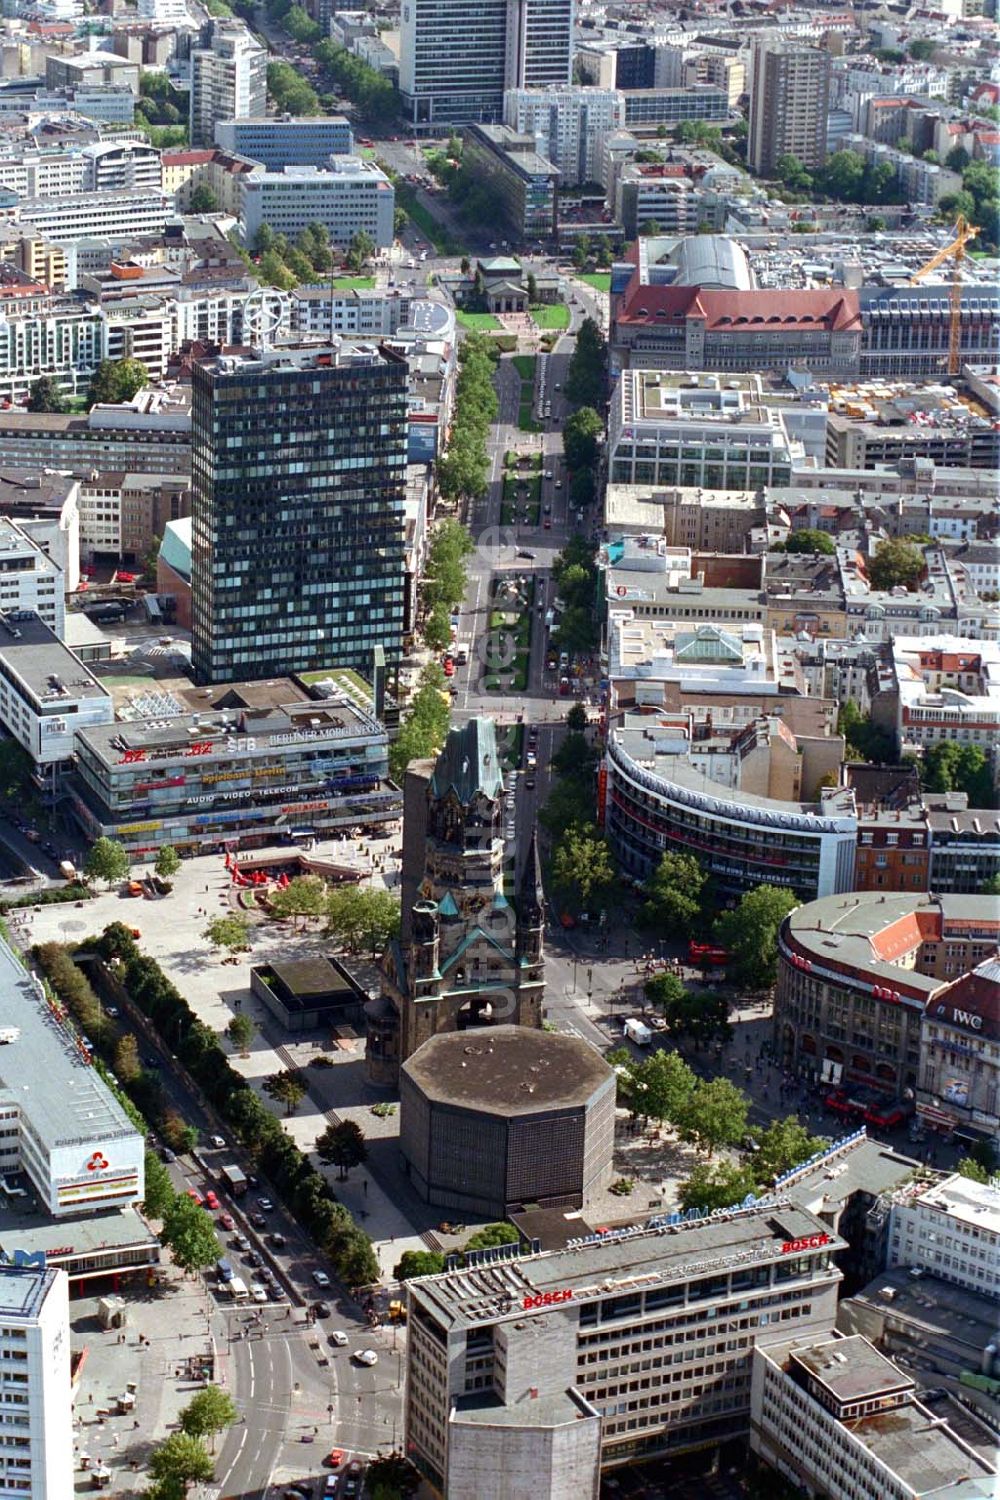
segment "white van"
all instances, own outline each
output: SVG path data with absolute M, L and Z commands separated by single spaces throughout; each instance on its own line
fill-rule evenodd
M 244 1280 L 240 1276 L 235 1276 L 226 1284 L 226 1288 L 234 1301 L 244 1301 L 249 1299 L 249 1290 Z
M 623 1029 L 625 1036 L 639 1046 L 649 1046 L 652 1041 L 652 1030 L 640 1020 L 635 1018 L 630 1018 L 625 1020 Z

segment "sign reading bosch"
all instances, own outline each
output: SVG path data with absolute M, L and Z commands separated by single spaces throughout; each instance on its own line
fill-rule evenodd
M 570 1287 L 538 1294 L 527 1295 L 522 1298 L 522 1310 L 530 1310 L 550 1306 L 569 1301 L 573 1298 L 573 1291 Z
M 830 1243 L 830 1235 L 826 1233 L 817 1233 L 811 1235 L 784 1242 L 781 1248 L 781 1254 L 788 1254 L 796 1253 L 806 1250 L 819 1248 Z

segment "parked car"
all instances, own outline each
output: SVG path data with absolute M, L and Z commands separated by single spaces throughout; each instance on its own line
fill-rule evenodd
M 331 1315 L 331 1309 L 329 1304 L 324 1301 L 318 1301 L 312 1305 L 312 1310 L 316 1317 L 325 1319 Z
M 210 1142 L 213 1147 L 219 1149 L 224 1149 L 226 1146 L 226 1142 L 224 1138 L 218 1134 L 210 1135 Z
M 331 1284 L 329 1275 L 321 1270 L 317 1269 L 312 1272 L 313 1279 L 318 1286 L 322 1288 L 327 1288 Z
M 375 1350 L 368 1348 L 364 1348 L 354 1352 L 353 1357 L 354 1361 L 359 1364 L 368 1367 L 376 1366 L 378 1362 L 378 1356 Z
M 264 1215 L 260 1212 L 254 1211 L 249 1216 L 250 1222 L 253 1227 L 260 1230 L 266 1228 L 267 1221 Z
M 348 1336 L 343 1330 L 332 1330 L 328 1337 L 330 1343 L 337 1347 L 346 1347 L 349 1341 Z
M 220 1207 L 220 1201 L 216 1193 L 212 1190 L 208 1190 L 205 1194 L 205 1204 L 207 1208 L 213 1211 L 217 1211 Z

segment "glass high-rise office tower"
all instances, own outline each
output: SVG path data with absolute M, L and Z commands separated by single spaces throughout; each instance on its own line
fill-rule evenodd
M 193 367 L 192 438 L 192 549 L 193 667 L 199 683 L 255 679 L 333 667 L 352 667 L 370 674 L 374 648 L 381 645 L 390 671 L 400 659 L 403 618 L 407 371 L 403 357 L 374 344 L 345 344 L 335 348 L 313 345 L 209 359 Z

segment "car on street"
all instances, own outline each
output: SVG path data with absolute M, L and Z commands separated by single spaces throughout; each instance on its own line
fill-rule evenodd
M 550 530 L 552 526 L 552 522 L 550 517 L 546 516 L 543 520 L 543 529 Z
M 156 1055 L 146 1055 L 143 1059 L 143 1066 L 148 1069 L 153 1070 L 161 1070 L 163 1065 L 161 1060 Z
M 534 561 L 536 558 L 536 553 L 527 549 L 522 549 L 517 551 L 516 556 L 521 559 Z
M 361 1494 L 361 1487 L 364 1476 L 364 1466 L 359 1460 L 352 1460 L 343 1471 L 341 1493 L 345 1500 L 351 1500 Z
M 343 1330 L 332 1330 L 328 1337 L 331 1344 L 337 1347 L 346 1347 L 349 1341 L 348 1336 Z
M 317 1269 L 312 1272 L 313 1279 L 318 1286 L 322 1288 L 329 1287 L 331 1283 L 329 1275 L 321 1270 Z
M 354 1352 L 353 1357 L 354 1361 L 362 1366 L 371 1367 L 377 1365 L 378 1361 L 378 1356 L 375 1350 L 368 1348 L 364 1348 Z
M 274 1204 L 268 1197 L 262 1197 L 257 1200 L 257 1206 L 260 1211 L 264 1213 L 269 1213 L 273 1211 Z
M 166 1147 L 160 1148 L 160 1160 L 166 1164 L 173 1164 L 176 1160 L 176 1156 L 173 1151 Z
M 312 1311 L 315 1317 L 325 1319 L 331 1315 L 331 1309 L 329 1304 L 325 1301 L 317 1301 L 312 1306 Z
M 454 662 L 451 657 L 445 657 L 442 666 L 443 671 L 446 678 L 454 676 L 455 668 Z
M 534 750 L 529 749 L 526 754 L 526 767 L 529 769 L 535 769 L 537 765 L 537 756 Z
M 235 1227 L 235 1222 L 232 1217 L 227 1211 L 220 1215 L 219 1223 L 222 1228 L 228 1231 L 232 1231 Z
M 545 480 L 549 481 L 553 480 L 554 475 L 552 471 L 545 471 L 544 476 Z
M 186 1194 L 197 1206 L 204 1206 L 204 1200 L 199 1192 L 195 1189 L 190 1187 L 186 1190 Z
M 288 1295 L 284 1287 L 276 1280 L 268 1284 L 271 1297 L 274 1301 L 282 1301 L 287 1300 Z
M 212 1190 L 208 1190 L 205 1194 L 205 1204 L 207 1208 L 213 1211 L 217 1211 L 221 1206 L 217 1194 Z
M 536 783 L 534 776 L 529 776 L 525 782 L 526 789 L 530 791 L 535 789 Z
M 323 1488 L 323 1497 L 329 1497 L 336 1496 L 340 1488 L 340 1477 L 336 1474 L 330 1474 L 326 1478 Z
M 251 1225 L 258 1230 L 266 1228 L 267 1221 L 264 1215 L 258 1211 L 250 1212 L 249 1218 Z
M 338 1447 L 333 1447 L 326 1456 L 323 1461 L 326 1466 L 333 1468 L 339 1468 L 343 1463 L 346 1456 L 345 1450 Z
M 261 1266 L 261 1257 L 254 1249 L 247 1249 L 244 1253 L 243 1258 L 248 1265 L 255 1269 Z
M 210 1144 L 215 1148 L 220 1149 L 224 1149 L 226 1145 L 226 1141 L 221 1135 L 216 1134 L 211 1136 L 210 1137 Z
M 268 1242 L 274 1249 L 281 1249 L 285 1247 L 287 1243 L 285 1236 L 279 1232 L 275 1232 L 268 1235 Z
M 252 1300 L 258 1303 L 266 1303 L 268 1300 L 268 1293 L 267 1289 L 262 1283 L 256 1282 L 252 1282 L 249 1289 Z

